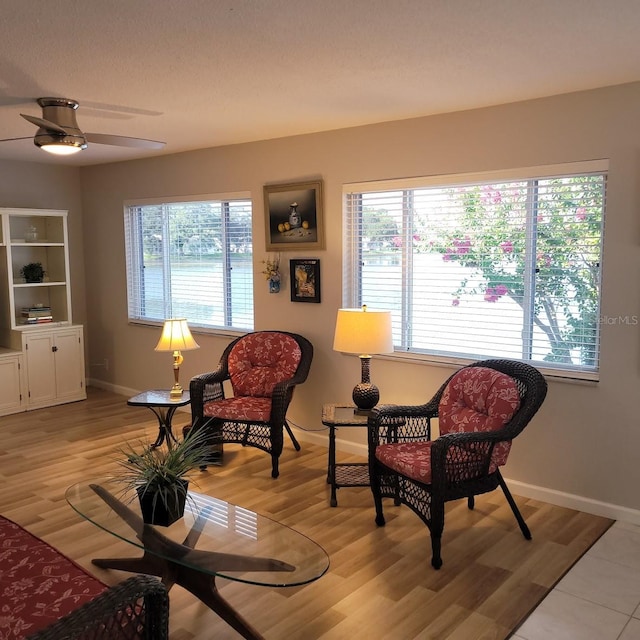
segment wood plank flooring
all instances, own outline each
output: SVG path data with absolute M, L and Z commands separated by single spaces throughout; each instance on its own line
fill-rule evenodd
M 386 503 L 387 526 L 376 528 L 369 488 L 344 488 L 338 491 L 338 508 L 329 508 L 329 489 L 326 483 L 327 448 L 303 442 L 299 453 L 285 440 L 280 479 L 270 479 L 270 456 L 255 449 L 225 444 L 225 465 L 197 474 L 198 490 L 253 510 L 297 529 L 324 547 L 331 559 L 330 569 L 319 581 L 303 587 L 277 589 L 246 585 L 218 579 L 221 594 L 269 640 L 427 640 L 500 640 L 508 636 L 573 564 L 611 525 L 610 520 L 516 496 L 519 506 L 532 531 L 533 541 L 525 541 L 500 491 L 477 498 L 475 511 L 468 511 L 465 501 L 448 504 L 443 541 L 443 568 L 437 572 L 431 568 L 428 530 L 409 509 Z M 99 569 L 90 563 L 92 556 L 131 555 L 131 547 L 81 519 L 67 504 L 63 494 L 69 485 L 113 472 L 115 450 L 127 440 L 156 438 L 158 424 L 149 410 L 127 406 L 125 397 L 91 387 L 86 401 L 0 418 L 0 512 L 60 549 L 109 584 L 120 582 L 127 574 Z M 171 592 L 170 630 L 172 640 L 236 639 L 240 636 L 183 589 L 175 586 Z M 173 420 L 178 429 L 189 421 L 188 414 L 178 412 Z M 339 452 L 338 461 L 363 461 Z

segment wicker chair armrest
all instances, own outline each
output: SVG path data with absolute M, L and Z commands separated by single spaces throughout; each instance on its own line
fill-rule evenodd
M 272 394 L 272 404 L 271 417 L 273 422 L 281 425 L 284 421 L 288 407 L 291 401 L 295 387 L 299 384 L 303 383 L 307 375 L 299 376 L 295 375 L 287 380 L 277 383 L 274 388 Z
M 508 432 L 504 429 L 488 432 L 460 432 L 442 435 L 433 442 L 431 449 L 432 480 L 435 487 L 443 488 L 449 485 L 482 477 L 488 475 L 493 451 L 496 443 L 509 440 Z
M 136 575 L 119 584 L 109 588 L 98 596 L 48 627 L 32 635 L 28 636 L 28 640 L 108 640 L 126 639 L 135 640 L 166 640 L 168 636 L 169 603 L 167 589 L 157 578 L 143 575 Z
M 508 432 L 504 429 L 492 431 L 466 432 L 454 432 L 446 434 L 440 436 L 437 440 L 442 442 L 442 446 L 449 447 L 465 443 L 478 442 L 490 442 L 494 443 L 511 439 Z
M 196 387 L 196 394 L 200 388 L 204 388 L 209 385 L 218 384 L 222 384 L 224 381 L 229 379 L 229 373 L 219 368 L 216 371 L 199 374 L 192 378 L 190 382 L 190 389 L 193 383 Z
M 438 413 L 438 404 L 431 401 L 427 403 L 419 405 L 402 405 L 384 404 L 378 405 L 372 409 L 372 414 L 369 419 L 369 423 L 377 421 L 384 421 L 385 417 L 393 419 L 405 417 L 437 417 Z
M 203 373 L 192 378 L 189 385 L 190 393 L 192 420 L 192 424 L 194 424 L 203 417 L 204 405 L 208 402 L 222 399 L 225 397 L 223 383 L 228 377 L 228 373 L 220 366 L 216 371 L 208 373 Z
M 431 440 L 431 419 L 438 416 L 438 404 L 432 401 L 422 405 L 379 405 L 372 410 L 372 414 L 368 420 L 368 433 L 370 450 L 374 450 L 380 444 L 395 442 L 404 442 L 418 440 Z

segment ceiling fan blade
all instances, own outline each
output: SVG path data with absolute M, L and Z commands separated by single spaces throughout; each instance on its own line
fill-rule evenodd
M 115 135 L 94 133 L 86 133 L 85 137 L 88 142 L 93 143 L 135 148 L 150 149 L 160 149 L 164 147 L 166 143 L 164 142 L 150 140 L 138 138 Z
M 24 119 L 33 124 L 51 131 L 66 134 L 71 133 L 66 129 L 59 125 L 47 120 L 29 115 L 24 114 L 20 114 Z
M 30 137 L 7 138 L 9 139 L 0 139 L 0 143 L 5 142 L 15 141 L 24 140 L 29 140 L 33 141 L 33 136 L 29 136 Z

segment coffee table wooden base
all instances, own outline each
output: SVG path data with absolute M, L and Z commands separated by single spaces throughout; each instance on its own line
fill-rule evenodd
M 263 636 L 242 617 L 219 593 L 216 586 L 214 577 L 145 552 L 141 558 L 128 558 L 96 559 L 92 560 L 93 564 L 104 569 L 112 569 L 158 576 L 169 590 L 176 583 L 190 592 L 205 604 L 244 638 L 248 640 L 264 640 Z
M 100 485 L 89 485 L 131 528 L 145 548 L 141 558 L 93 559 L 92 563 L 101 568 L 153 575 L 160 577 L 169 590 L 175 583 L 192 593 L 247 640 L 264 640 L 263 636 L 248 623 L 218 592 L 212 572 L 219 571 L 293 571 L 295 567 L 276 559 L 219 553 L 194 549 L 207 515 L 204 511 L 198 518 L 182 544 L 174 542 L 150 525 L 143 522 L 142 518 Z M 202 570 L 180 563 L 178 559 L 183 559 L 191 565 L 198 563 Z

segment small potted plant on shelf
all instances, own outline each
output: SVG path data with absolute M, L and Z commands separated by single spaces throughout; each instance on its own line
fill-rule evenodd
M 206 429 L 191 430 L 181 441 L 167 440 L 165 445 L 156 446 L 142 443 L 140 450 L 128 442 L 120 451 L 124 458 L 116 460 L 124 472 L 114 478 L 125 486 L 125 491 L 136 491 L 140 503 L 143 519 L 146 523 L 168 526 L 183 516 L 186 502 L 190 474 L 197 469 L 206 466 L 210 461 L 210 437 Z
M 42 282 L 45 274 L 45 270 L 40 262 L 33 262 L 26 265 L 22 267 L 20 271 L 20 275 L 24 277 L 27 283 L 38 283 Z

